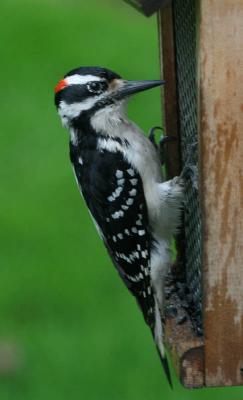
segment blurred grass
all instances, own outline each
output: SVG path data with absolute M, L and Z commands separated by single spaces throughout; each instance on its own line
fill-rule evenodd
M 175 399 L 205 399 L 211 396 L 216 400 L 224 395 L 231 400 L 242 399 L 242 389 L 220 389 L 192 392 L 184 390 L 177 383 L 172 393 L 167 387 L 152 340 L 133 299 L 127 292 L 111 264 L 76 187 L 68 157 L 68 136 L 61 126 L 53 104 L 53 87 L 68 70 L 81 65 L 101 65 L 113 69 L 129 79 L 155 79 L 159 77 L 156 18 L 146 19 L 121 1 L 82 0 L 1 0 L 0 32 L 1 42 L 1 112 L 0 127 L 1 137 L 0 160 L 1 197 L 0 226 L 1 254 L 0 289 L 0 400 L 83 399 L 96 400 L 151 400 L 160 398 Z M 131 102 L 129 114 L 146 131 L 153 125 L 161 124 L 159 89 L 139 96 Z M 1 351 L 6 345 L 13 350 L 13 354 Z M 9 358 L 10 369 L 3 370 Z

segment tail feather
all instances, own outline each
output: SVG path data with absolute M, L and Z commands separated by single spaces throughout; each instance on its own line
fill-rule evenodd
M 155 323 L 153 335 L 155 343 L 156 343 L 157 350 L 161 361 L 164 372 L 168 382 L 171 388 L 173 388 L 171 375 L 170 373 L 168 361 L 165 352 L 163 341 L 163 328 L 160 314 L 158 305 L 156 299 L 155 301 Z
M 173 387 L 171 375 L 169 367 L 169 364 L 166 355 L 162 356 L 158 347 L 157 348 L 158 352 L 161 362 L 163 368 L 167 381 L 169 384 L 171 389 L 173 389 Z

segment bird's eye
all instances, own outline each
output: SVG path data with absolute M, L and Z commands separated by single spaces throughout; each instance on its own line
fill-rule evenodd
M 97 81 L 93 81 L 95 82 L 90 82 L 87 84 L 87 88 L 89 92 L 97 94 L 103 93 L 101 92 L 106 88 L 106 84 L 105 82 Z

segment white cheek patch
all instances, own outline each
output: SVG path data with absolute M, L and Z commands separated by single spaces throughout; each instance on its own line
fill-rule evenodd
M 69 76 L 65 78 L 65 82 L 66 81 L 68 85 L 80 84 L 83 85 L 88 83 L 89 82 L 94 81 L 98 81 L 105 80 L 101 78 L 93 75 L 83 75 L 83 76 L 76 74 L 73 75 Z
M 75 118 L 79 116 L 81 112 L 86 111 L 92 108 L 97 102 L 98 101 L 102 99 L 103 95 L 92 97 L 91 97 L 81 102 L 78 102 L 69 104 L 64 101 L 60 101 L 58 112 L 61 118 L 66 118 L 71 119 Z

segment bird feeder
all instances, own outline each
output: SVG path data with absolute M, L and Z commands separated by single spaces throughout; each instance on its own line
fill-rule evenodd
M 157 11 L 158 19 L 162 76 L 166 82 L 164 94 L 164 123 L 167 135 L 175 136 L 179 139 L 168 146 L 167 169 L 168 178 L 178 175 L 186 162 L 191 143 L 198 143 L 194 157 L 199 172 L 199 188 L 196 188 L 189 176 L 186 182 L 186 198 L 182 232 L 177 240 L 177 261 L 173 267 L 172 276 L 168 276 L 166 292 L 167 302 L 167 314 L 165 326 L 167 347 L 171 354 L 174 366 L 184 387 L 223 386 L 243 385 L 243 92 L 242 88 L 243 76 L 243 0 L 185 0 L 157 1 L 135 0 L 130 2 L 147 16 Z

